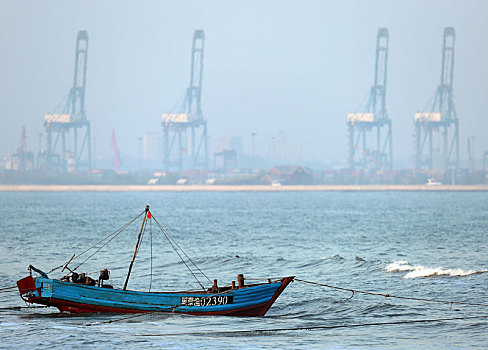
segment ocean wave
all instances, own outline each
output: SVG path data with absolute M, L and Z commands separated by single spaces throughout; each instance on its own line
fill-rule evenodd
M 328 263 L 326 256 L 321 258 L 315 259 L 307 262 L 298 266 L 297 265 L 297 269 L 300 269 L 313 267 L 317 267 Z
M 411 265 L 406 261 L 397 261 L 399 262 L 394 262 L 386 266 L 385 268 L 387 272 L 398 272 L 411 271 L 415 269 L 415 267 Z
M 425 267 L 421 265 L 412 265 L 405 261 L 397 261 L 399 262 L 394 262 L 386 266 L 385 269 L 388 272 L 407 272 L 402 278 L 409 279 L 422 277 L 445 276 L 450 276 L 461 277 L 466 276 L 488 272 L 488 270 L 471 270 L 465 271 L 461 269 L 446 269 L 442 267 L 433 268 Z

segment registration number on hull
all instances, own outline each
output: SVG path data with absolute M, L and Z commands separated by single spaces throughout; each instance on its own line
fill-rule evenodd
M 217 296 L 199 297 L 181 297 L 181 306 L 217 306 L 231 304 L 233 303 L 233 296 L 221 295 L 220 296 L 216 295 Z

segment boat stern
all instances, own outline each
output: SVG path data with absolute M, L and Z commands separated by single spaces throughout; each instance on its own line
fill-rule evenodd
M 17 282 L 17 286 L 21 297 L 25 302 L 34 303 L 41 298 L 41 289 L 36 287 L 35 281 L 34 281 L 33 277 L 30 275 L 18 281 Z

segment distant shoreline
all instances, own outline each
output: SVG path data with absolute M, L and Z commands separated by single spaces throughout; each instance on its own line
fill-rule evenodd
M 0 192 L 343 192 L 366 191 L 378 192 L 383 191 L 415 191 L 430 192 L 449 191 L 458 192 L 462 191 L 481 192 L 488 192 L 488 185 L 304 185 L 275 186 L 267 185 L 189 185 L 0 185 Z

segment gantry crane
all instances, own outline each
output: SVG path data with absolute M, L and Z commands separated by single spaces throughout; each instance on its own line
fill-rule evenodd
M 414 115 L 415 135 L 415 165 L 417 169 L 425 168 L 434 169 L 434 134 L 437 133 L 442 137 L 442 164 L 440 168 L 445 170 L 451 167 L 458 168 L 460 160 L 459 147 L 459 130 L 458 119 L 454 104 L 453 93 L 453 84 L 455 41 L 455 29 L 451 27 L 444 28 L 442 52 L 441 79 L 440 84 L 437 89 L 433 102 L 428 110 Z M 450 136 L 449 129 L 453 129 Z
M 349 166 L 352 169 L 359 167 L 365 169 L 372 168 L 376 169 L 389 168 L 393 168 L 392 134 L 391 123 L 386 108 L 386 91 L 389 33 L 387 28 L 379 28 L 377 33 L 374 84 L 371 88 L 368 101 L 364 111 L 357 113 L 349 113 L 347 117 L 348 136 Z M 376 142 L 372 141 L 368 141 L 368 135 L 376 133 Z M 362 157 L 357 157 L 356 150 L 361 149 Z M 388 129 L 383 137 L 381 131 L 384 128 Z M 370 157 L 371 153 L 375 155 L 375 158 Z
M 90 122 L 86 119 L 85 106 L 86 78 L 88 45 L 88 35 L 87 31 L 79 31 L 77 37 L 75 55 L 75 65 L 73 85 L 65 102 L 64 107 L 60 112 L 45 115 L 45 119 L 44 124 L 47 135 L 47 150 L 39 156 L 42 161 L 42 166 L 51 171 L 58 171 L 65 172 L 69 170 L 79 170 L 82 168 L 91 169 L 91 139 Z M 73 132 L 73 149 L 71 154 L 68 150 L 66 144 L 67 135 L 71 129 Z M 83 132 L 81 146 L 79 144 L 78 133 Z
M 191 131 L 191 153 L 188 155 L 192 158 L 190 167 L 208 169 L 207 123 L 203 116 L 201 103 L 204 48 L 204 30 L 195 30 L 193 38 L 191 61 L 191 67 L 190 84 L 186 91 L 185 99 L 179 109 L 178 113 L 164 113 L 162 116 L 163 136 L 164 150 L 163 165 L 165 171 L 170 171 L 172 167 L 177 167 L 180 172 L 183 170 L 183 155 L 188 152 L 187 141 L 187 131 Z M 175 153 L 174 146 L 176 137 L 178 140 L 178 146 Z M 198 134 L 200 132 L 199 140 L 197 142 Z M 172 161 L 172 157 L 177 158 Z

